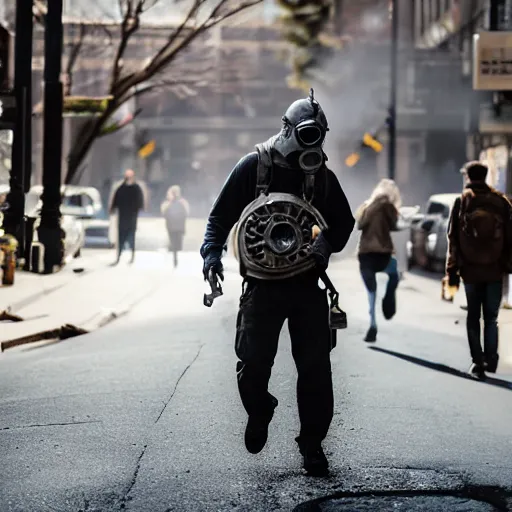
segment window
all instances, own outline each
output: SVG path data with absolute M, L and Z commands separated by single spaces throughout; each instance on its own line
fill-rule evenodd
M 76 195 L 72 195 L 63 197 L 62 203 L 64 206 L 77 207 L 81 207 L 82 205 L 82 196 L 78 194 L 74 194 Z
M 444 204 L 436 202 L 431 202 L 428 204 L 427 211 L 427 215 L 444 214 L 446 208 L 447 208 Z

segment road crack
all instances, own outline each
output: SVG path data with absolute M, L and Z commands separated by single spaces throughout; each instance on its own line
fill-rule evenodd
M 19 426 L 7 427 L 0 428 L 0 431 L 12 430 L 17 429 L 27 428 L 44 427 L 59 426 L 80 425 L 85 424 L 102 423 L 98 419 L 93 421 L 85 421 L 71 422 L 55 423 L 41 424 L 23 425 Z
M 130 494 L 136 483 L 141 466 L 143 458 L 148 448 L 148 444 L 145 444 L 137 460 L 135 469 L 129 485 L 120 500 L 120 509 L 122 510 L 126 508 L 126 503 L 131 500 Z M 186 374 L 198 358 L 204 345 L 202 343 L 198 349 L 196 354 L 190 363 L 185 368 L 178 378 L 169 398 L 163 403 L 163 407 L 154 423 L 155 426 L 162 416 L 175 394 L 181 381 Z
M 159 421 L 166 409 L 169 403 L 170 403 L 176 392 L 179 384 L 182 379 L 198 358 L 203 347 L 203 345 L 200 345 L 198 350 L 194 358 L 187 366 L 177 380 L 173 390 L 168 400 L 164 402 L 164 405 L 157 418 L 155 421 L 155 425 Z

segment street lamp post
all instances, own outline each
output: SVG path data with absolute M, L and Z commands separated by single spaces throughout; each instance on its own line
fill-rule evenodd
M 44 273 L 51 273 L 54 267 L 62 265 L 63 255 L 62 232 L 60 224 L 62 139 L 63 87 L 60 77 L 61 71 L 61 62 L 63 47 L 62 0 L 50 0 L 48 6 L 45 28 L 44 101 L 43 175 L 42 180 L 43 188 L 41 218 L 41 223 L 38 232 L 40 242 L 44 245 L 45 250 L 44 261 Z
M 398 68 L 397 64 L 398 44 L 398 0 L 391 0 L 391 6 L 390 4 L 392 26 L 391 35 L 391 63 L 390 70 L 391 74 L 390 87 L 390 100 L 388 120 L 388 133 L 389 137 L 388 146 L 388 177 L 395 180 L 396 162 L 396 138 L 397 82 Z
M 32 102 L 31 98 L 32 80 L 32 49 L 33 35 L 32 12 L 32 0 L 17 0 L 16 5 L 16 30 L 14 59 L 15 63 L 14 78 L 14 93 L 16 100 L 16 109 L 13 133 L 12 155 L 10 175 L 10 190 L 6 201 L 9 207 L 4 216 L 4 228 L 6 232 L 16 237 L 19 244 L 18 256 L 22 258 L 25 254 L 25 225 L 24 221 L 25 209 L 25 194 L 30 186 L 32 149 L 31 144 L 31 126 Z

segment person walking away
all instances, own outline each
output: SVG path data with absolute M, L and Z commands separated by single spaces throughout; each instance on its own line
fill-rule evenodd
M 169 240 L 169 249 L 173 254 L 174 267 L 178 266 L 178 252 L 182 251 L 183 243 L 183 239 L 186 229 L 186 221 L 190 211 L 189 204 L 181 195 L 181 189 L 177 184 L 168 189 L 166 200 L 161 204 L 161 212 L 165 219 Z
M 331 254 L 343 250 L 354 227 L 354 220 L 346 197 L 335 174 L 326 165 L 327 158 L 322 148 L 328 128 L 326 116 L 310 90 L 310 97 L 292 103 L 282 118 L 282 130 L 268 141 L 256 146 L 257 150 L 243 157 L 233 169 L 215 202 L 209 216 L 201 252 L 204 262 L 203 273 L 206 280 L 213 275 L 223 279 L 222 252 L 231 229 L 237 223 L 237 233 L 244 233 L 238 240 L 244 249 L 240 253 L 240 270 L 243 280 L 235 339 L 235 350 L 238 360 L 236 369 L 240 397 L 248 417 L 245 433 L 245 446 L 250 453 L 258 454 L 267 443 L 268 431 L 278 400 L 267 390 L 282 328 L 287 319 L 292 346 L 292 353 L 297 369 L 297 397 L 301 431 L 296 439 L 303 461 L 303 467 L 310 476 L 325 476 L 328 472 L 328 462 L 321 446 L 332 420 L 334 403 L 330 355 L 332 343 L 327 292 L 318 285 L 319 277 L 327 268 Z M 296 238 L 295 229 L 281 220 L 304 210 L 303 200 L 313 209 L 298 218 L 306 233 L 324 220 L 327 226 L 314 240 Z M 273 193 L 290 194 L 271 205 L 265 206 Z
M 504 195 L 486 184 L 488 168 L 480 162 L 473 161 L 466 164 L 461 171 L 464 175 L 465 185 L 463 193 L 455 202 L 450 216 L 448 232 L 448 249 L 446 270 L 449 286 L 459 287 L 461 279 L 464 283 L 467 302 L 467 334 L 472 363 L 468 373 L 479 378 L 485 378 L 485 372 L 496 373 L 499 359 L 498 348 L 498 316 L 502 298 L 503 278 L 511 269 L 512 219 L 512 205 Z M 484 346 L 482 351 L 480 319 L 483 313 L 484 324 L 483 337 Z
M 382 303 L 382 311 L 386 320 L 392 319 L 396 312 L 396 291 L 400 279 L 398 269 L 391 232 L 397 230 L 401 200 L 399 189 L 393 180 L 383 179 L 378 184 L 369 199 L 361 205 L 356 214 L 357 226 L 361 233 L 357 250 L 361 276 L 367 290 L 369 303 L 370 325 L 364 340 L 368 342 L 375 342 L 377 338 L 376 306 L 377 290 L 376 273 L 385 272 L 388 276 L 387 288 Z
M 118 236 L 117 259 L 113 264 L 114 266 L 118 264 L 125 245 L 128 244 L 132 253 L 130 263 L 134 263 L 135 253 L 135 237 L 139 212 L 144 209 L 145 204 L 143 190 L 136 181 L 134 170 L 128 169 L 125 173 L 125 177 L 123 182 L 116 191 L 114 195 L 111 207 L 111 214 L 117 210 L 118 216 Z

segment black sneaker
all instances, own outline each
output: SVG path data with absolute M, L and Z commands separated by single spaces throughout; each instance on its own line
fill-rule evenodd
M 496 373 L 498 365 L 499 357 L 497 354 L 496 356 L 487 358 L 486 359 L 483 366 L 485 372 L 494 373 Z
M 273 398 L 273 409 L 269 414 L 261 416 L 251 415 L 249 416 L 245 432 L 245 444 L 246 448 L 250 453 L 255 454 L 259 453 L 265 447 L 268 437 L 268 427 L 273 417 L 275 408 L 278 403 L 277 399 Z
M 479 379 L 485 379 L 486 375 L 485 374 L 484 367 L 481 365 L 474 363 L 473 363 L 469 369 L 469 373 L 470 375 Z
M 377 338 L 377 328 L 375 327 L 370 327 L 364 339 L 365 342 L 375 342 Z
M 382 309 L 383 315 L 386 320 L 391 320 L 395 316 L 396 312 L 396 289 L 391 290 L 393 291 L 388 291 L 384 297 L 382 301 Z
M 324 477 L 329 475 L 328 462 L 321 445 L 311 445 L 313 446 L 300 447 L 300 451 L 303 457 L 303 468 L 305 469 L 308 476 L 319 477 Z

